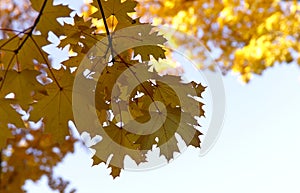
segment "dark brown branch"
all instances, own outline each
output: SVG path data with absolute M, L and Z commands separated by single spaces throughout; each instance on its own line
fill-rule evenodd
M 44 0 L 43 5 L 42 3 L 41 11 L 40 9 L 39 14 L 35 20 L 33 26 L 32 26 L 29 28 L 30 30 L 24 40 L 19 46 L 16 50 L 17 51 L 21 49 L 27 40 L 32 34 L 38 23 L 41 17 L 46 6 L 47 0 Z
M 107 36 L 108 36 L 109 46 L 109 47 L 111 51 L 112 61 L 110 62 L 114 62 L 114 55 L 112 41 L 112 37 L 110 32 L 108 26 L 105 15 L 104 10 L 102 5 L 101 0 L 97 0 L 99 8 L 100 8 L 101 15 L 103 19 L 104 24 Z

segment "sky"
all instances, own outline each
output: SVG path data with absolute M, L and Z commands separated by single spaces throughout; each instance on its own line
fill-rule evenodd
M 58 165 L 55 171 L 57 175 L 71 181 L 70 187 L 76 188 L 78 193 L 85 193 L 108 192 L 112 193 L 141 191 L 145 193 L 162 192 L 188 192 L 199 191 L 207 193 L 214 193 L 218 192 L 227 193 L 263 193 L 267 192 L 278 193 L 284 192 L 295 193 L 300 192 L 300 187 L 298 181 L 300 177 L 300 139 L 300 121 L 299 116 L 300 102 L 300 68 L 294 64 L 282 64 L 268 70 L 262 76 L 256 77 L 247 85 L 240 83 L 236 75 L 228 75 L 223 78 L 226 95 L 226 111 L 225 120 L 220 138 L 210 152 L 203 157 L 199 157 L 199 149 L 189 148 L 181 155 L 169 164 L 153 170 L 135 172 L 131 171 L 123 171 L 120 177 L 114 180 L 109 175 L 110 171 L 104 164 L 94 167 L 90 167 L 92 163 L 86 149 L 79 145 L 76 146 L 76 153 L 66 157 L 63 163 Z M 29 193 L 50 192 L 46 186 L 46 180 L 44 177 L 38 184 L 29 183 L 25 184 L 30 188 Z
M 111 193 L 130 192 L 141 192 L 145 193 L 162 192 L 193 192 L 218 193 L 264 193 L 268 192 L 277 193 L 287 192 L 292 193 L 300 193 L 299 181 L 300 175 L 300 142 L 299 138 L 300 134 L 300 68 L 295 64 L 281 64 L 265 71 L 262 76 L 255 76 L 248 85 L 241 83 L 236 75 L 230 73 L 223 77 L 226 99 L 226 110 L 225 119 L 221 134 L 215 146 L 204 157 L 200 156 L 199 149 L 189 148 L 181 155 L 169 164 L 152 170 L 142 171 L 123 171 L 120 177 L 114 180 L 109 176 L 110 170 L 103 164 L 91 168 L 92 161 L 87 149 L 77 144 L 75 154 L 68 155 L 63 162 L 56 167 L 55 174 L 63 177 L 71 182 L 70 187 L 77 189 L 77 193 L 90 193 L 107 192 Z M 27 182 L 26 187 L 29 193 L 53 193 L 47 187 L 46 177 L 37 183 Z

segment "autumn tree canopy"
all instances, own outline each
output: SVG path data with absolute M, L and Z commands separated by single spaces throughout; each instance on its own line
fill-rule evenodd
M 1 192 L 23 192 L 22 186 L 27 179 L 37 181 L 43 175 L 48 175 L 50 187 L 63 192 L 68 183 L 60 179 L 53 179 L 52 174 L 54 166 L 61 161 L 66 154 L 73 151 L 73 146 L 76 141 L 70 132 L 69 121 L 73 121 L 79 131 L 88 131 L 92 136 L 100 135 L 104 138 L 92 148 L 98 151 L 93 158 L 95 164 L 106 163 L 111 170 L 111 176 L 118 177 L 124 166 L 124 159 L 127 154 L 138 164 L 146 161 L 146 154 L 154 146 L 160 147 L 160 154 L 168 160 L 173 159 L 174 153 L 179 151 L 175 134 L 179 135 L 187 146 L 200 147 L 201 125 L 195 117 L 204 117 L 203 104 L 201 100 L 205 87 L 199 82 L 181 82 L 180 73 L 160 73 L 160 63 L 163 59 L 174 60 L 171 53 L 164 46 L 168 39 L 153 27 L 157 25 L 167 25 L 198 39 L 211 51 L 218 65 L 208 67 L 212 69 L 219 67 L 225 73 L 229 71 L 238 72 L 247 83 L 253 74 L 262 74 L 265 69 L 279 63 L 296 61 L 300 64 L 299 51 L 300 5 L 295 1 L 284 2 L 275 0 L 271 1 L 237 1 L 233 0 L 215 1 L 193 1 L 171 0 L 164 1 L 96 0 L 83 6 L 83 13 L 77 13 L 70 9 L 68 5 L 57 4 L 52 0 L 9 1 L 0 0 L 0 147 L 1 151 L 0 186 Z M 55 64 L 43 47 L 50 44 L 49 36 L 59 39 L 59 44 L 55 46 L 60 49 L 68 49 L 68 58 L 59 65 Z M 189 56 L 201 67 L 204 59 L 196 44 L 183 38 L 174 36 L 170 39 L 179 47 L 183 47 L 190 52 Z M 151 121 L 147 126 L 151 130 L 155 119 L 159 123 L 155 131 L 146 133 L 139 127 Z M 95 106 L 94 117 L 82 119 L 83 113 L 89 113 Z M 78 103 L 74 104 L 74 98 L 78 101 L 85 101 L 84 105 Z M 101 126 L 99 133 L 93 132 Z M 157 65 L 152 67 L 155 60 Z M 129 86 L 135 82 L 135 86 Z
M 191 34 L 199 38 L 211 51 L 216 53 L 215 58 L 219 66 L 223 69 L 224 73 L 231 71 L 241 74 L 244 81 L 249 81 L 253 74 L 261 75 L 265 69 L 273 66 L 278 63 L 297 61 L 300 65 L 299 47 L 300 15 L 299 16 L 300 4 L 296 1 L 287 1 L 271 0 L 267 1 L 261 0 L 249 1 L 226 0 L 220 1 L 217 0 L 209 1 L 164 0 L 150 1 L 139 0 L 137 12 L 141 16 L 147 21 L 151 22 L 155 25 L 170 25 L 175 28 L 186 33 Z M 182 41 L 178 43 L 184 45 L 191 50 L 195 50 L 195 44 Z M 193 53 L 194 58 L 200 57 Z

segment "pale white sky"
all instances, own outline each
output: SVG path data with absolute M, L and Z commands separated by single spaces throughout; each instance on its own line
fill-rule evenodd
M 154 170 L 140 172 L 124 171 L 119 178 L 114 180 L 109 175 L 110 171 L 103 165 L 91 168 L 91 161 L 85 149 L 79 145 L 76 148 L 76 153 L 68 156 L 56 169 L 56 174 L 71 181 L 70 187 L 76 188 L 78 193 L 90 193 L 107 192 L 111 193 L 130 192 L 141 192 L 145 193 L 162 192 L 191 192 L 220 193 L 264 193 L 268 192 L 277 193 L 287 192 L 292 193 L 300 193 L 299 183 L 300 175 L 300 138 L 300 68 L 295 64 L 291 65 L 279 65 L 266 71 L 263 76 L 255 77 L 247 86 L 239 83 L 236 76 L 228 75 L 223 78 L 226 95 L 226 117 L 221 136 L 212 150 L 204 157 L 199 157 L 199 150 L 189 147 L 179 158 L 167 165 Z M 44 177 L 38 184 L 27 183 L 28 193 L 52 193 L 46 186 L 46 181 Z

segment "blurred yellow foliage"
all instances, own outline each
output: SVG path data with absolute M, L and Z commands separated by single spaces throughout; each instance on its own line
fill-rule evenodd
M 299 64 L 300 58 L 292 57 L 293 53 L 299 53 L 300 31 L 300 4 L 296 1 L 260 0 L 246 0 L 242 1 L 238 0 L 205 0 L 201 1 L 197 0 L 158 0 L 154 1 L 144 0 L 138 0 L 139 3 L 137 9 L 138 16 L 142 16 L 142 20 L 151 22 L 155 25 L 166 25 L 171 26 L 181 31 L 196 37 L 213 53 L 217 50 L 221 50 L 221 54 L 213 54 L 218 64 L 224 72 L 232 71 L 240 73 L 244 81 L 249 81 L 252 74 L 261 74 L 267 67 L 271 67 L 277 62 L 285 62 L 289 63 L 295 60 Z M 182 39 L 177 43 L 186 47 L 191 50 L 195 50 L 197 45 Z M 196 54 L 191 54 L 195 59 L 202 57 Z

